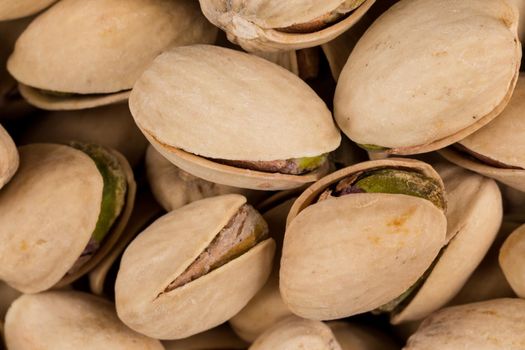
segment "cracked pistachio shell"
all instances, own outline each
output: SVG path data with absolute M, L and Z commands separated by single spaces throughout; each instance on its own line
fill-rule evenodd
M 194 176 L 180 169 L 165 158 L 150 145 L 147 150 L 145 162 L 148 179 L 152 192 L 156 199 L 167 212 L 181 207 L 194 201 L 209 197 L 227 194 L 236 193 L 241 194 L 248 198 L 249 202 L 257 202 L 266 196 L 265 192 L 244 189 L 213 183 Z
M 522 349 L 525 343 L 525 300 L 517 299 L 495 299 L 493 300 L 446 308 L 434 313 L 423 322 L 416 333 L 410 337 L 404 350 L 446 350 L 469 349 L 483 350 Z
M 207 158 L 235 160 L 268 161 L 307 157 L 315 157 L 332 151 L 338 147 L 341 137 L 325 104 L 305 83 L 292 73 L 259 57 L 220 47 L 205 45 L 175 48 L 160 55 L 135 84 L 130 99 L 130 108 L 137 124 L 155 148 L 165 157 L 184 171 L 209 181 L 225 185 L 252 189 L 273 190 L 295 188 L 317 180 L 327 172 L 328 164 L 312 172 L 301 175 L 289 175 L 248 170 L 218 163 Z
M 249 348 L 249 350 L 276 350 L 299 349 L 334 350 L 342 350 L 333 333 L 327 325 L 318 321 L 302 319 L 295 316 L 291 316 L 274 325 L 263 333 Z
M 318 196 L 328 187 L 353 174 L 380 168 L 402 168 L 417 171 L 437 181 L 443 190 L 442 180 L 430 165 L 416 160 L 391 158 L 383 160 L 364 162 L 342 169 L 323 178 L 306 189 L 294 204 L 288 216 L 280 272 L 280 289 L 283 299 L 292 312 L 306 318 L 324 320 L 341 318 L 372 310 L 393 300 L 414 284 L 425 272 L 446 242 L 446 218 L 444 212 L 426 199 L 400 194 L 372 193 L 358 193 L 329 199 L 316 203 Z
M 276 243 L 271 239 L 266 239 L 242 255 L 198 278 L 169 292 L 164 292 L 168 285 L 173 281 L 207 248 L 214 238 L 246 201 L 245 197 L 234 194 L 230 194 L 197 201 L 169 213 L 157 220 L 144 231 L 128 246 L 122 258 L 115 286 L 115 295 L 117 311 L 120 319 L 131 328 L 143 334 L 160 339 L 181 339 L 212 328 L 228 320 L 241 310 L 265 283 L 270 273 Z
M 5 332 L 7 345 L 10 350 L 43 349 L 64 350 L 68 349 L 87 350 L 103 349 L 126 350 L 163 350 L 164 348 L 158 340 L 151 339 L 136 333 L 126 327 L 118 318 L 114 310 L 114 305 L 105 299 L 79 292 L 52 291 L 33 295 L 25 295 L 17 299 L 12 305 L 7 314 L 5 328 Z
M 230 41 L 238 44 L 248 51 L 284 51 L 300 49 L 317 46 L 330 41 L 350 28 L 366 13 L 376 0 L 357 1 L 339 0 L 317 1 L 308 0 L 292 1 L 268 0 L 256 0 L 247 2 L 240 0 L 229 1 L 225 0 L 200 0 L 201 8 L 208 20 L 226 32 Z M 309 33 L 290 33 L 278 30 L 298 24 L 314 22 L 331 13 L 349 13 L 346 17 L 323 28 Z M 354 6 L 361 2 L 357 8 L 351 12 L 347 11 Z
M 16 146 L 11 137 L 5 129 L 0 124 L 0 189 L 13 177 L 19 166 L 19 155 Z
M 516 294 L 521 298 L 525 297 L 525 271 L 524 267 L 525 255 L 525 225 L 522 225 L 512 232 L 501 247 L 499 254 L 499 264 L 508 282 Z
M 353 50 L 339 78 L 334 100 L 335 116 L 338 125 L 347 136 L 358 144 L 374 145 L 389 148 L 388 153 L 403 154 L 423 153 L 442 148 L 460 140 L 484 126 L 500 114 L 509 101 L 518 77 L 521 55 L 521 46 L 517 36 L 518 12 L 504 0 L 483 0 L 461 1 L 439 0 L 402 0 L 385 12 L 367 31 Z M 466 34 L 458 37 L 457 32 Z
M 440 256 L 437 262 L 421 287 L 407 306 L 392 317 L 391 321 L 395 324 L 423 319 L 446 304 L 460 291 L 476 268 L 480 264 L 497 235 L 501 224 L 503 212 L 501 194 L 495 181 L 452 165 L 443 165 L 435 168 L 443 179 L 447 196 L 447 236 L 449 243 Z
M 77 0 L 63 0 L 36 18 L 17 40 L 14 51 L 8 62 L 8 70 L 21 84 L 21 92 L 30 103 L 45 109 L 80 109 L 114 102 L 126 99 L 134 83 L 155 57 L 169 46 L 214 42 L 217 30 L 207 22 L 195 1 L 175 0 L 93 0 L 89 1 Z M 50 96 L 42 93 L 38 89 L 80 94 L 87 96 Z
M 222 325 L 212 329 L 195 335 L 184 339 L 168 341 L 164 341 L 163 344 L 166 350 L 215 350 L 213 349 L 222 350 L 245 349 L 248 347 L 247 343 L 238 338 L 228 325 Z
M 109 251 L 118 239 L 128 219 L 134 200 L 134 186 L 133 174 L 125 159 L 114 151 L 125 172 L 128 182 L 128 188 L 125 208 L 112 227 L 104 243 L 94 256 L 75 273 L 66 275 L 84 250 L 90 240 L 99 217 L 103 188 L 103 179 L 94 162 L 88 155 L 72 147 L 55 144 L 31 144 L 19 148 L 20 158 L 20 166 L 16 175 L 0 192 L 0 278 L 13 287 L 25 293 L 34 293 L 70 283 L 93 268 Z
M 525 133 L 525 120 L 524 116 L 525 102 L 525 75 L 520 74 L 514 93 L 508 105 L 498 118 L 473 134 L 460 141 L 459 144 L 475 152 L 505 165 L 521 168 L 522 169 L 507 169 L 488 165 L 458 151 L 451 147 L 440 151 L 446 159 L 460 166 L 470 170 L 495 179 L 505 184 L 521 191 L 525 191 L 525 141 L 522 135 Z
M 0 21 L 9 20 L 25 17 L 36 13 L 44 9 L 52 4 L 58 0 L 3 0 L 0 4 Z

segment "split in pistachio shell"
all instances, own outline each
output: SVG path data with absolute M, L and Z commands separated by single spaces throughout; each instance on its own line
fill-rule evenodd
M 75 144 L 76 148 L 54 144 L 32 144 L 19 148 L 21 163 L 17 175 L 0 194 L 0 206 L 2 210 L 0 235 L 2 236 L 0 274 L 5 281 L 13 287 L 26 293 L 33 293 L 70 283 L 94 267 L 119 238 L 121 232 L 128 219 L 133 204 L 135 187 L 131 170 L 125 159 L 117 152 L 93 145 Z
M 208 20 L 226 32 L 230 41 L 238 44 L 248 51 L 287 51 L 317 46 L 330 41 L 347 30 L 359 20 L 373 4 L 375 0 L 333 0 L 320 2 L 304 1 L 285 2 L 274 0 L 258 0 L 247 3 L 238 0 L 232 1 L 221 0 L 217 1 L 205 0 L 200 0 L 201 8 Z
M 280 289 L 284 302 L 294 313 L 307 318 L 325 320 L 345 317 L 373 310 L 396 299 L 395 305 L 390 305 L 389 309 L 395 309 L 402 301 L 401 295 L 408 296 L 406 292 L 424 275 L 446 242 L 445 198 L 443 184 L 438 174 L 427 164 L 419 161 L 404 159 L 385 159 L 387 160 L 363 162 L 328 175 L 308 188 L 295 202 L 289 214 L 281 262 L 280 279 Z
M 249 350 L 276 350 L 299 349 L 334 350 L 343 350 L 329 327 L 323 323 L 318 321 L 302 319 L 295 316 L 290 316 L 274 325 L 263 333 L 249 348 Z
M 17 170 L 19 165 L 19 155 L 16 146 L 8 132 L 0 125 L 0 188 L 2 188 L 13 176 Z
M 31 295 L 23 295 L 14 302 L 8 312 L 6 318 L 5 333 L 7 346 L 11 350 L 40 349 L 67 349 L 88 350 L 95 349 L 136 350 L 160 350 L 164 349 L 160 342 L 134 332 L 126 327 L 118 318 L 114 309 L 114 305 L 107 300 L 84 293 L 69 291 L 54 291 Z
M 439 149 L 465 138 L 497 117 L 509 102 L 517 80 L 521 56 L 521 46 L 517 36 L 518 12 L 504 0 L 449 1 L 445 0 L 401 0 L 379 17 L 360 39 L 351 54 L 339 78 L 334 100 L 335 119 L 340 128 L 348 137 L 368 150 L 397 154 L 417 154 Z M 457 32 L 466 33 L 458 38 Z
M 274 190 L 295 188 L 316 180 L 328 171 L 327 154 L 338 147 L 341 137 L 325 104 L 303 81 L 290 72 L 257 56 L 208 45 L 175 48 L 160 55 L 136 83 L 130 97 L 130 109 L 138 126 L 156 149 L 165 157 L 186 172 L 212 182 L 235 187 L 264 190 Z M 185 87 L 192 85 L 192 93 L 188 94 Z
M 520 299 L 496 299 L 487 301 L 446 308 L 439 311 L 430 316 L 422 323 L 417 332 L 410 337 L 404 350 L 456 350 L 461 348 L 466 349 L 491 350 L 512 349 L 520 349 L 525 342 L 525 301 Z
M 508 282 L 516 294 L 522 299 L 525 295 L 524 263 L 523 262 L 525 254 L 524 255 L 525 247 L 525 226 L 523 225 L 512 232 L 510 236 L 505 241 L 501 248 L 499 255 L 499 264 Z
M 166 350 L 200 350 L 204 349 L 211 350 L 222 350 L 226 349 L 230 350 L 239 349 L 246 349 L 249 345 L 235 335 L 231 328 L 226 325 L 222 325 L 212 329 L 195 335 L 184 339 L 169 341 L 164 341 L 163 344 Z
M 217 29 L 207 22 L 196 3 L 191 1 L 135 0 L 126 1 L 125 6 L 118 0 L 96 0 L 87 2 L 80 0 L 68 0 L 60 2 L 44 13 L 37 17 L 18 39 L 13 53 L 8 62 L 8 70 L 20 84 L 20 91 L 29 103 L 44 109 L 75 109 L 88 108 L 126 100 L 135 81 L 157 55 L 169 46 L 186 45 L 198 43 L 210 43 L 215 40 Z
M 247 205 L 244 197 L 232 194 L 208 198 L 192 203 L 169 213 L 157 220 L 144 231 L 128 246 L 122 258 L 115 286 L 115 296 L 118 316 L 130 327 L 141 333 L 160 339 L 181 339 L 212 328 L 226 321 L 242 309 L 264 284 L 270 273 L 275 244 L 268 236 L 266 223 L 254 209 Z
M 46 8 L 58 0 L 3 0 L 0 4 L 0 21 L 11 20 L 28 16 L 32 15 Z

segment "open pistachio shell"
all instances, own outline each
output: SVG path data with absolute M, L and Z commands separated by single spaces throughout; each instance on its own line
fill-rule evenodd
M 178 208 L 197 200 L 205 198 L 224 194 L 237 193 L 246 196 L 249 202 L 257 203 L 265 196 L 265 192 L 244 189 L 213 183 L 194 176 L 180 169 L 165 158 L 150 145 L 147 150 L 145 162 L 149 184 L 156 199 L 167 212 Z
M 33 295 L 25 295 L 16 300 L 8 311 L 5 328 L 7 347 L 12 350 L 39 349 L 64 350 L 68 349 L 87 350 L 103 349 L 128 350 L 160 350 L 164 349 L 160 342 L 136 333 L 129 329 L 118 319 L 113 306 L 109 301 L 85 293 L 75 292 L 54 291 Z
M 395 350 L 400 349 L 390 337 L 375 329 L 361 325 L 338 321 L 336 321 L 327 323 L 340 345 L 342 350 Z
M 495 181 L 467 171 L 461 168 L 450 165 L 436 167 L 444 182 L 447 195 L 447 234 L 449 241 L 423 284 L 407 305 L 398 313 L 394 314 L 391 320 L 394 324 L 422 319 L 443 306 L 457 294 L 484 257 L 497 235 L 502 219 L 503 212 L 501 194 Z
M 49 6 L 58 0 L 3 0 L 0 4 L 0 21 L 9 20 L 29 16 L 38 12 L 44 9 Z
M 220 0 L 200 0 L 201 8 L 208 20 L 226 32 L 230 41 L 238 44 L 248 51 L 267 51 L 292 50 L 318 46 L 333 39 L 347 30 L 359 20 L 373 4 L 376 0 L 343 0 L 313 1 L 307 0 L 283 2 L 278 0 L 257 0 L 248 2 L 237 0 L 232 1 Z M 335 21 L 330 21 L 329 17 L 334 17 Z M 304 27 L 296 31 L 295 27 Z
M 248 344 L 237 337 L 233 331 L 226 325 L 222 325 L 212 329 L 195 335 L 184 339 L 168 341 L 164 341 L 163 344 L 166 350 L 204 350 L 202 349 L 211 350 L 221 350 L 226 349 L 230 350 L 239 349 L 247 349 Z
M 328 171 L 327 161 L 316 170 L 300 175 L 294 175 L 245 169 L 237 166 L 221 164 L 216 160 L 261 162 L 320 156 L 336 149 L 340 142 L 340 135 L 332 120 L 330 112 L 320 98 L 299 78 L 286 70 L 261 58 L 232 50 L 208 45 L 175 48 L 159 56 L 134 86 L 130 99 L 130 109 L 138 125 L 155 148 L 165 157 L 183 170 L 209 181 L 231 186 L 254 189 L 273 190 L 293 188 L 315 181 Z M 191 95 L 186 89 L 191 86 Z
M 517 299 L 496 299 L 488 301 L 463 305 L 442 309 L 425 320 L 415 334 L 411 336 L 403 350 L 446 350 L 469 349 L 484 350 L 521 349 L 525 341 L 525 300 Z
M 13 176 L 17 170 L 19 165 L 19 156 L 18 151 L 11 137 L 5 129 L 0 125 L 0 188 L 2 188 Z
M 522 225 L 512 232 L 501 247 L 499 255 L 499 264 L 507 280 L 516 294 L 521 298 L 525 298 L 525 272 L 524 268 L 525 254 L 525 225 Z
M 475 155 L 450 147 L 440 151 L 441 155 L 451 162 L 470 170 L 495 179 L 505 184 L 521 191 L 525 191 L 525 141 L 522 136 L 525 131 L 525 120 L 523 111 L 525 107 L 525 75 L 521 74 L 512 97 L 509 103 L 499 117 L 481 129 L 457 143 Z M 476 159 L 480 157 L 486 161 Z
M 274 325 L 262 334 L 249 348 L 249 350 L 276 350 L 299 349 L 334 350 L 342 350 L 334 335 L 328 326 L 321 322 L 317 321 L 302 319 L 295 316 L 291 316 Z
M 423 153 L 442 148 L 460 140 L 484 126 L 500 114 L 509 101 L 517 79 L 521 56 L 521 46 L 517 36 L 518 12 L 504 0 L 483 0 L 461 1 L 437 0 L 402 0 L 385 12 L 365 33 L 352 52 L 338 82 L 334 100 L 335 116 L 338 125 L 349 138 L 365 147 L 389 153 L 402 154 Z M 465 34 L 458 37 L 457 32 Z
M 428 178 L 438 185 L 442 196 L 444 192 L 442 180 L 432 167 L 420 161 L 405 159 L 387 159 L 359 163 L 326 176 L 306 189 L 293 205 L 288 217 L 280 270 L 280 290 L 285 303 L 294 313 L 306 318 L 326 320 L 340 318 L 373 310 L 395 299 L 409 289 L 423 275 L 446 243 L 446 220 L 444 212 L 429 200 L 403 194 L 373 193 L 356 193 L 315 202 L 327 188 L 350 176 L 377 169 L 390 168 L 414 171 Z
M 123 227 L 127 221 L 133 205 L 135 187 L 132 172 L 124 158 L 115 151 L 112 151 L 121 165 L 128 182 L 125 205 L 100 248 L 88 261 L 73 273 L 68 273 L 87 246 L 95 229 L 100 214 L 103 189 L 103 179 L 93 160 L 85 153 L 72 147 L 54 144 L 31 144 L 19 148 L 21 162 L 17 174 L 12 180 L 0 193 L 0 275 L 2 279 L 15 288 L 26 293 L 34 293 L 56 286 L 63 286 L 73 281 L 94 267 L 118 239 Z
M 124 2 L 117 0 L 95 0 L 87 2 L 80 0 L 66 0 L 60 2 L 34 20 L 18 39 L 13 53 L 8 62 L 8 70 L 21 84 L 21 92 L 30 103 L 45 109 L 77 109 L 97 106 L 127 99 L 129 92 L 135 81 L 157 55 L 170 46 L 214 42 L 217 30 L 208 23 L 195 2 L 182 0 L 167 1 L 157 0 L 132 0 Z
M 150 336 L 161 339 L 178 339 L 187 337 L 212 328 L 226 321 L 240 311 L 265 283 L 270 273 L 275 246 L 273 239 L 265 239 L 237 257 L 193 280 L 173 289 L 169 287 L 209 248 L 219 233 L 246 202 L 245 197 L 234 194 L 200 200 L 173 211 L 160 218 L 139 235 L 127 248 L 122 258 L 115 286 L 115 293 L 117 312 L 121 320 L 131 328 Z

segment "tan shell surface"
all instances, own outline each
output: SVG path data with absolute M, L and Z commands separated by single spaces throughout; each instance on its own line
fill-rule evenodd
M 193 262 L 246 201 L 244 197 L 232 194 L 204 199 L 170 212 L 153 223 L 130 244 L 123 255 L 115 287 L 117 312 L 120 319 L 131 328 L 150 336 L 161 339 L 181 339 L 212 328 L 226 321 L 240 311 L 264 284 L 270 274 L 275 245 L 272 239 L 263 241 L 246 253 L 209 273 L 172 291 L 165 293 L 165 288 Z
M 33 293 L 50 288 L 60 280 L 73 265 L 88 243 L 98 219 L 102 198 L 103 180 L 93 160 L 83 152 L 67 146 L 48 144 L 34 144 L 20 147 L 20 166 L 16 176 L 0 192 L 0 275 L 2 279 L 15 288 L 26 293 Z
M 230 350 L 237 349 L 247 349 L 247 344 L 236 336 L 234 332 L 226 325 L 222 325 L 212 329 L 195 335 L 184 339 L 168 341 L 164 341 L 163 344 L 166 350 L 201 350 L 205 349 L 209 350 L 218 349 L 216 350 L 226 349 Z
M 525 296 L 525 271 L 524 267 L 525 247 L 525 225 L 522 225 L 512 232 L 510 236 L 505 241 L 501 248 L 499 255 L 499 264 L 507 280 L 516 294 L 522 298 Z
M 457 294 L 483 259 L 497 235 L 501 224 L 503 212 L 501 194 L 495 181 L 455 166 L 450 165 L 438 169 L 444 182 L 448 200 L 447 221 L 447 235 L 450 241 L 424 283 L 409 304 L 399 313 L 394 315 L 391 321 L 395 324 L 422 319 L 443 306 Z
M 268 51 L 291 50 L 317 46 L 330 41 L 347 30 L 359 20 L 373 4 L 376 0 L 366 0 L 345 18 L 330 25 L 325 28 L 309 33 L 287 33 L 277 30 L 296 24 L 307 23 L 318 19 L 332 12 L 346 13 L 355 5 L 356 1 L 335 0 L 323 1 L 289 1 L 285 2 L 277 0 L 259 0 L 247 2 L 240 0 L 229 2 L 222 0 L 200 0 L 202 11 L 210 21 L 225 31 L 231 41 L 240 44 L 246 51 Z
M 196 45 L 189 47 L 178 47 L 160 55 L 136 83 L 130 96 L 130 109 L 137 123 L 143 132 L 154 136 L 157 142 L 204 157 L 237 160 L 265 161 L 316 156 L 336 149 L 340 142 L 340 135 L 325 104 L 309 86 L 292 73 L 259 57 L 229 49 L 206 45 Z
M 508 102 L 517 79 L 521 55 L 521 47 L 517 37 L 518 13 L 504 0 L 476 0 L 470 1 L 432 0 L 405 0 L 394 5 L 375 22 L 360 40 L 351 55 L 339 79 L 334 101 L 336 121 L 344 133 L 357 143 L 377 145 L 390 148 L 392 153 L 409 154 L 426 152 L 444 147 L 462 139 L 488 123 L 499 114 Z M 470 33 L 458 37 L 457 33 Z
M 0 4 L 0 21 L 9 20 L 28 16 L 36 13 L 44 9 L 49 6 L 57 0 L 3 0 Z
M 151 339 L 134 332 L 121 323 L 114 310 L 114 306 L 108 301 L 85 293 L 75 292 L 54 291 L 33 295 L 25 295 L 16 300 L 8 312 L 6 319 L 5 331 L 7 346 L 13 350 L 39 349 L 68 350 L 72 349 L 83 350 L 107 349 L 122 350 L 160 350 L 165 349 L 158 340 Z
M 42 89 L 83 94 L 96 93 L 111 93 L 129 89 L 155 57 L 169 46 L 213 42 L 217 30 L 207 22 L 195 1 L 175 0 L 129 0 L 124 2 L 117 0 L 66 0 L 60 2 L 34 20 L 18 40 L 13 53 L 8 62 L 8 70 L 20 83 Z
M 415 334 L 411 336 L 403 350 L 446 350 L 469 349 L 483 350 L 522 349 L 525 343 L 525 300 L 517 299 L 495 299 L 493 300 L 442 309 L 425 320 Z
M 276 324 L 262 334 L 249 348 L 249 350 L 277 350 L 300 349 L 333 350 L 340 350 L 342 349 L 328 326 L 321 322 L 317 321 L 302 319 L 295 316 L 290 316 Z
M 341 346 L 342 350 L 398 350 L 398 347 L 390 337 L 378 331 L 378 330 L 361 325 L 337 321 L 327 323 Z
M 458 143 L 473 151 L 484 156 L 510 166 L 519 167 L 525 169 L 525 140 L 523 136 L 525 132 L 525 74 L 520 74 L 515 90 L 509 103 L 499 117 Z
M 517 169 L 509 169 L 494 167 L 485 164 L 477 161 L 470 157 L 450 147 L 438 151 L 447 160 L 457 165 L 469 170 L 494 179 L 520 191 L 525 192 L 525 170 Z
M 11 137 L 1 124 L 0 126 L 0 188 L 2 188 L 13 176 L 17 170 L 19 165 L 19 156 L 17 148 Z

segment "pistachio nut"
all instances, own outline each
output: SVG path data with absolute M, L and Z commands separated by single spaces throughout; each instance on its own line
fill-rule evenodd
M 17 170 L 19 165 L 19 155 L 16 146 L 8 132 L 0 124 L 0 188 L 2 188 L 13 176 Z
M 175 48 L 160 55 L 136 83 L 130 97 L 130 108 L 137 124 L 155 148 L 165 157 L 186 172 L 212 182 L 237 187 L 264 190 L 273 190 L 295 188 L 317 180 L 328 171 L 327 154 L 338 147 L 341 137 L 325 104 L 306 84 L 293 74 L 278 66 L 258 57 L 228 49 L 205 45 L 196 45 Z
M 28 16 L 32 15 L 46 8 L 58 0 L 3 0 L 0 4 L 0 21 L 11 20 Z
M 176 0 L 171 1 L 157 0 L 92 0 L 87 2 L 82 0 L 63 0 L 36 18 L 17 40 L 14 51 L 7 64 L 8 70 L 20 84 L 20 91 L 29 103 L 44 109 L 79 109 L 103 105 L 127 99 L 135 81 L 157 55 L 170 46 L 214 42 L 217 29 L 207 22 L 194 1 Z
M 294 204 L 288 216 L 280 272 L 280 289 L 283 299 L 292 312 L 306 318 L 323 320 L 336 319 L 378 309 L 382 311 L 395 311 L 418 285 L 440 251 L 447 241 L 446 234 L 445 200 L 442 180 L 432 167 L 425 163 L 412 159 L 392 159 L 364 162 L 336 171 L 307 188 Z
M 525 271 L 523 267 L 525 244 L 525 225 L 521 225 L 511 233 L 502 246 L 499 255 L 499 264 L 508 282 L 516 294 L 522 299 L 525 295 Z
M 226 325 L 223 325 L 184 339 L 168 341 L 164 341 L 163 344 L 166 350 L 204 350 L 202 349 L 211 350 L 221 350 L 226 349 L 230 350 L 239 349 L 246 349 L 249 345 L 237 337 L 233 331 Z
M 163 350 L 164 348 L 158 340 L 151 339 L 134 332 L 121 323 L 115 312 L 113 304 L 106 300 L 85 293 L 69 291 L 52 291 L 33 295 L 23 295 L 14 302 L 7 313 L 5 328 L 6 343 L 10 350 L 43 349 L 64 350 L 68 349 L 87 350 L 103 349 L 126 350 Z
M 514 93 L 508 105 L 499 117 L 481 129 L 448 148 L 441 150 L 440 154 L 450 161 L 467 169 L 495 179 L 505 184 L 521 191 L 525 191 L 525 142 L 522 135 L 525 131 L 525 122 L 523 116 L 523 110 L 525 106 L 525 75 L 520 74 Z
M 170 212 L 154 222 L 131 243 L 123 254 L 115 285 L 116 308 L 120 319 L 131 328 L 143 334 L 160 339 L 181 339 L 212 328 L 228 320 L 241 310 L 265 283 L 270 273 L 275 247 L 274 239 L 268 238 L 268 228 L 261 215 L 246 203 L 246 197 L 235 194 L 202 199 Z
M 396 343 L 387 335 L 373 328 L 356 323 L 350 323 L 338 321 L 332 321 L 327 324 L 333 333 L 340 345 L 342 350 L 395 350 L 399 349 Z
M 484 350 L 521 349 L 525 341 L 525 300 L 517 299 L 497 299 L 493 300 L 446 308 L 437 312 L 426 319 L 415 334 L 410 337 L 404 350 L 446 350 L 469 349 Z
M 249 350 L 276 350 L 299 349 L 334 350 L 343 350 L 328 326 L 323 323 L 318 321 L 302 319 L 295 316 L 291 316 L 274 325 L 262 334 L 249 348 Z
M 140 131 L 136 126 L 126 104 L 115 104 L 90 109 L 70 111 L 52 111 L 32 116 L 24 126 L 19 138 L 21 144 L 36 143 L 67 143 L 73 140 L 99 145 L 119 151 L 129 162 L 132 167 L 136 167 L 142 160 L 148 143 Z
M 129 217 L 134 200 L 135 188 L 132 171 L 124 157 L 117 152 L 94 145 L 75 143 L 70 146 L 54 144 L 33 144 L 20 147 L 20 167 L 15 177 L 0 192 L 0 278 L 13 287 L 25 293 L 34 293 L 70 283 L 92 269 L 111 249 L 118 239 Z
M 447 233 L 448 245 L 442 249 L 439 257 L 417 290 L 406 300 L 404 308 L 399 308 L 393 313 L 391 322 L 395 324 L 423 319 L 446 304 L 458 293 L 484 257 L 495 239 L 501 224 L 503 212 L 501 194 L 495 181 L 452 165 L 441 164 L 435 168 L 443 180 L 447 196 Z
M 423 153 L 442 148 L 460 140 L 484 126 L 500 114 L 509 101 L 517 80 L 521 57 L 521 46 L 517 36 L 518 12 L 504 0 L 483 0 L 461 1 L 437 0 L 401 0 L 379 17 L 360 39 L 351 54 L 339 78 L 334 100 L 335 117 L 338 125 L 348 137 L 369 151 L 382 153 L 407 154 Z
M 277 0 L 256 0 L 248 2 L 237 0 L 232 1 L 222 0 L 200 0 L 202 10 L 208 20 L 226 32 L 229 40 L 241 46 L 248 51 L 286 51 L 318 46 L 333 39 L 347 30 L 360 19 L 373 4 L 376 0 L 339 0 L 317 1 L 304 0 L 284 2 Z
M 197 200 L 218 195 L 235 193 L 243 195 L 248 198 L 248 202 L 257 203 L 268 195 L 264 192 L 244 189 L 213 183 L 194 176 L 180 169 L 165 158 L 150 145 L 147 150 L 145 162 L 148 180 L 151 190 L 156 199 L 167 212 L 178 208 Z

